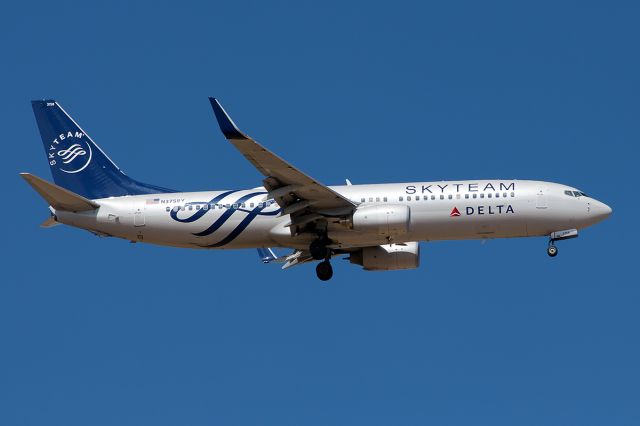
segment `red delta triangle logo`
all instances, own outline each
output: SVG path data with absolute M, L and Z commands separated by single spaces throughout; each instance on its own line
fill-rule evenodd
M 454 207 L 450 214 L 450 217 L 456 217 L 461 216 L 461 214 L 457 208 L 458 207 Z

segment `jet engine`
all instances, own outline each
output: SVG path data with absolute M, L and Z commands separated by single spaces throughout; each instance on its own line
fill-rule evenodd
M 387 270 L 414 269 L 419 266 L 419 242 L 406 242 L 408 243 L 390 244 L 363 248 L 350 254 L 349 261 L 354 264 L 361 265 L 365 270 L 378 271 Z
M 381 205 L 367 205 L 359 207 L 353 214 L 352 219 L 352 226 L 355 231 L 367 232 L 382 236 L 389 237 L 405 234 L 409 231 L 410 221 L 410 210 L 408 206 L 402 205 L 383 204 Z

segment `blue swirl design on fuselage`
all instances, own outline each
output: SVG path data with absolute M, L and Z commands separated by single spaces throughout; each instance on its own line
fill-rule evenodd
M 256 207 L 252 209 L 238 208 L 231 207 L 226 209 L 222 215 L 212 224 L 202 231 L 192 234 L 201 237 L 210 235 L 219 229 L 237 212 L 247 213 L 246 217 L 224 238 L 217 242 L 203 247 L 220 247 L 229 243 L 239 236 L 250 224 L 257 216 L 273 216 L 277 215 L 281 212 L 281 208 L 268 212 L 262 211 L 272 203 L 266 202 L 259 202 Z M 186 218 L 178 218 L 178 212 L 182 210 L 171 209 L 170 216 L 173 220 L 183 223 L 189 223 L 194 222 L 200 219 L 210 211 L 214 211 L 216 208 L 199 209 L 192 215 Z M 221 193 L 207 202 L 190 202 L 185 204 L 186 206 L 200 204 L 217 205 L 221 200 L 230 195 L 241 191 L 238 190 L 232 190 Z M 230 203 L 224 204 L 240 205 L 253 197 L 267 194 L 267 192 L 261 191 L 247 194 Z

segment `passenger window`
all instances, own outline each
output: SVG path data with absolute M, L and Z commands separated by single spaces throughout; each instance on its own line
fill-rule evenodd
M 465 199 L 469 199 L 469 194 L 465 194 Z
M 456 194 L 456 199 L 460 199 L 461 198 L 461 194 L 457 193 L 459 194 Z
M 399 201 L 403 201 L 403 196 L 400 196 L 399 199 Z
M 511 192 L 510 196 L 513 197 L 515 196 L 515 193 L 513 192 Z
M 492 198 L 492 193 L 488 193 L 487 196 L 488 198 Z
M 435 195 L 431 195 L 431 200 L 435 200 L 436 199 Z
M 407 196 L 407 201 L 411 201 L 411 196 Z
M 171 208 L 167 206 L 166 209 L 167 212 L 170 212 Z
M 428 196 L 426 195 L 424 195 L 423 198 L 426 202 L 428 200 Z
M 444 200 L 444 195 L 441 194 L 440 196 L 440 200 Z
M 373 197 L 369 197 L 369 202 L 373 202 Z
M 498 194 L 497 192 L 495 195 L 495 198 L 499 198 L 500 196 L 499 192 Z
M 189 211 L 193 210 L 193 206 L 191 205 L 189 205 L 188 208 L 188 210 L 191 210 Z
M 361 198 L 361 202 L 365 203 L 363 202 L 365 202 L 365 198 Z
M 450 195 L 449 193 L 448 198 L 449 199 L 451 200 L 453 198 L 451 193 Z
M 376 197 L 376 202 L 380 202 L 380 197 Z
M 201 206 L 200 205 L 196 205 L 196 210 L 200 210 Z
M 254 203 L 250 203 L 250 208 L 253 208 L 254 207 Z
M 477 198 L 477 194 L 475 192 L 473 195 L 473 199 L 476 199 Z
M 484 193 L 480 193 L 480 198 L 484 198 L 485 193 L 484 195 Z
M 209 209 L 209 205 L 207 204 L 203 205 L 203 210 L 207 211 Z
M 387 197 L 384 197 L 383 200 L 385 202 L 389 201 L 388 200 Z
M 243 208 L 245 208 L 246 204 L 244 203 L 242 203 L 241 206 Z
M 503 193 L 503 198 L 507 198 L 507 193 L 505 193 L 507 192 Z

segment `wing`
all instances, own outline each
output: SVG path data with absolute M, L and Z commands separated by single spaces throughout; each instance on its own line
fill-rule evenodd
M 220 104 L 215 98 L 209 98 L 216 118 L 223 134 L 265 177 L 263 183 L 269 194 L 282 208 L 282 215 L 291 214 L 294 219 L 292 224 L 300 225 L 313 222 L 324 217 L 343 215 L 350 212 L 355 208 L 355 204 L 301 171 L 270 151 L 242 132 L 238 128 Z

